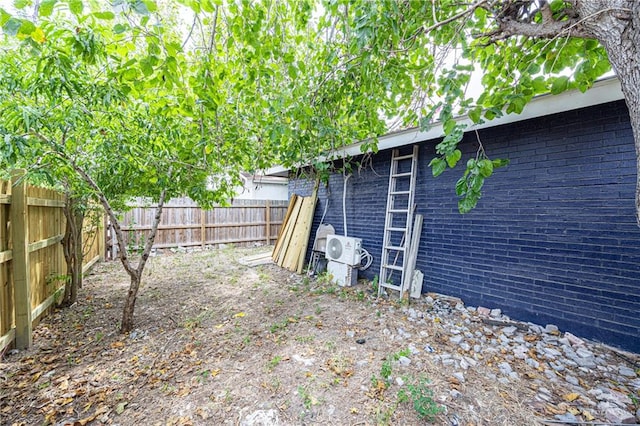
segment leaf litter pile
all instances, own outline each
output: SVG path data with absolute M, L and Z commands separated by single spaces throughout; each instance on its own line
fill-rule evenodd
M 86 279 L 77 303 L 70 308 L 56 311 L 35 328 L 33 349 L 5 354 L 0 363 L 0 425 L 84 425 L 88 424 L 201 425 L 221 424 L 266 425 L 373 425 L 377 424 L 528 425 L 570 408 L 565 391 L 550 383 L 545 386 L 558 396 L 543 408 L 533 403 L 538 387 L 525 380 L 504 385 L 495 380 L 496 363 L 478 356 L 478 363 L 459 377 L 453 368 L 436 361 L 437 354 L 461 352 L 443 331 L 443 321 L 457 321 L 454 308 L 452 316 L 425 323 L 408 319 L 406 306 L 394 300 L 376 298 L 371 283 L 363 282 L 351 288 L 336 287 L 323 277 L 310 279 L 267 264 L 252 268 L 238 264 L 238 259 L 266 249 L 227 249 L 179 254 L 165 254 L 150 259 L 136 306 L 136 329 L 127 335 L 117 333 L 121 310 L 129 282 L 118 262 L 100 263 Z M 410 302 L 415 310 L 429 311 L 433 305 L 423 301 Z M 523 372 L 525 378 L 536 374 Z

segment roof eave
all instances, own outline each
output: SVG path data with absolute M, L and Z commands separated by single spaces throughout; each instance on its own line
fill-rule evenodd
M 455 120 L 459 123 L 467 125 L 466 131 L 493 127 L 578 109 L 624 99 L 619 80 L 615 76 L 597 81 L 590 89 L 583 93 L 577 90 L 567 91 L 557 95 L 546 94 L 535 97 L 528 103 L 520 114 L 511 113 L 480 124 L 475 124 L 466 116 L 462 116 Z M 406 145 L 439 138 L 444 135 L 442 122 L 435 122 L 429 130 L 423 131 L 416 127 L 386 134 L 378 138 L 377 147 L 379 151 L 395 148 Z M 361 146 L 372 140 L 368 139 L 351 144 L 332 152 L 330 158 L 342 158 L 361 155 Z M 275 166 L 265 171 L 265 175 L 281 175 L 291 170 L 282 166 Z

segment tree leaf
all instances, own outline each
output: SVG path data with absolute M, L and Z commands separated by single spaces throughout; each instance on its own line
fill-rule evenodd
M 30 35 L 36 30 L 36 29 L 35 25 L 31 22 L 27 20 L 22 20 L 22 25 L 21 25 L 19 30 L 19 34 Z
M 19 10 L 23 9 L 30 4 L 30 1 L 28 0 L 14 0 L 14 7 Z
M 458 196 L 462 196 L 466 191 L 467 187 L 467 182 L 465 177 L 461 178 L 457 181 L 455 189 Z
M 16 36 L 18 33 L 23 23 L 21 20 L 11 17 L 2 27 L 4 33 L 10 36 Z
M 137 0 L 133 3 L 132 7 L 135 12 L 141 15 L 147 15 L 149 14 L 149 10 L 146 4 L 143 0 Z
M 47 17 L 51 15 L 54 9 L 54 7 L 58 0 L 43 0 L 40 4 L 38 11 L 40 17 Z
M 551 86 L 550 92 L 555 95 L 563 92 L 567 90 L 569 83 L 569 77 L 565 76 L 561 76 L 555 78 Z
M 434 177 L 436 177 L 443 173 L 446 169 L 447 165 L 445 161 L 441 158 L 435 157 L 437 158 L 432 159 L 429 165 L 432 169 L 432 173 Z
M 452 119 L 448 119 L 443 125 L 443 131 L 446 135 L 447 134 L 451 133 L 456 126 L 456 121 Z
M 469 212 L 475 208 L 478 200 L 474 197 L 473 197 L 468 196 L 464 197 L 458 201 L 458 208 L 460 213 L 465 214 Z
M 469 118 L 475 123 L 479 123 L 481 119 L 482 109 L 482 107 L 478 106 L 469 111 L 468 114 Z
M 121 34 L 128 30 L 128 28 L 126 25 L 119 23 L 117 23 L 113 28 L 114 35 L 115 34 Z
M 453 168 L 461 158 L 462 154 L 460 150 L 457 149 L 452 152 L 447 154 L 446 155 L 446 161 L 449 167 Z
M 81 14 L 82 14 L 84 6 L 82 0 L 68 0 L 69 8 L 72 13 L 77 16 Z
M 12 16 L 8 13 L 2 8 L 0 8 L 0 25 L 4 26 L 4 25 L 11 17 Z
M 99 19 L 106 20 L 111 20 L 115 18 L 115 14 L 113 12 L 109 11 L 101 11 L 99 12 L 94 12 L 93 15 L 94 16 Z
M 477 165 L 479 168 L 480 174 L 485 178 L 490 176 L 493 172 L 493 162 L 487 159 L 483 159 L 479 161 L 478 161 Z
M 31 34 L 31 38 L 35 41 L 39 43 L 43 43 L 46 39 L 45 35 L 41 28 L 37 27 Z

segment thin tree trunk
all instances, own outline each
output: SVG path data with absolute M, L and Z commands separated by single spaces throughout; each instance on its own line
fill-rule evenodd
M 82 265 L 83 261 L 82 242 L 82 227 L 84 219 L 84 214 L 83 209 L 79 206 L 79 201 L 67 192 L 65 206 L 63 210 L 66 220 L 66 225 L 65 234 L 62 241 L 64 255 L 67 268 L 67 278 L 65 282 L 65 289 L 63 305 L 69 306 L 76 302 L 78 290 L 82 285 Z
M 75 222 L 75 237 L 74 246 L 75 250 L 74 257 L 74 279 L 76 287 L 76 294 L 78 289 L 82 288 L 83 282 L 83 262 L 84 258 L 83 245 L 83 228 L 85 216 L 85 211 L 82 209 L 77 209 L 74 216 Z
M 134 268 L 128 258 L 128 251 L 126 246 L 122 229 L 116 214 L 105 195 L 97 184 L 85 170 L 78 166 L 75 162 L 71 161 L 71 165 L 81 177 L 91 188 L 95 190 L 98 198 L 110 219 L 115 233 L 119 249 L 119 257 L 124 268 L 131 278 L 130 285 L 124 305 L 120 331 L 125 334 L 133 329 L 134 319 L 134 310 L 138 292 L 144 268 L 149 257 L 156 235 L 167 193 L 166 189 L 162 190 L 157 206 L 154 221 L 150 235 L 146 242 L 141 258 L 138 263 L 137 268 Z M 170 178 L 172 172 L 171 167 L 167 173 Z
M 141 280 L 141 276 L 134 274 L 130 274 L 130 285 L 124 305 L 121 323 L 121 333 L 127 333 L 133 330 L 134 320 L 134 314 L 135 304 L 137 299 L 137 295 L 139 288 Z
M 150 254 L 155 238 L 160 221 L 166 196 L 166 190 L 163 190 L 157 205 L 154 220 L 151 231 L 146 243 L 137 267 L 134 273 L 130 273 L 131 281 L 124 307 L 121 325 L 121 332 L 124 333 L 130 332 L 133 328 L 134 322 L 134 310 L 141 279 L 145 266 Z

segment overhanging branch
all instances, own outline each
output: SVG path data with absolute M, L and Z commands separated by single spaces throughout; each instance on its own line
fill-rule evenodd
M 559 37 L 591 38 L 597 39 L 596 35 L 584 25 L 587 21 L 597 19 L 605 14 L 614 14 L 617 19 L 622 19 L 630 14 L 632 10 L 622 7 L 610 7 L 602 8 L 585 16 L 581 16 L 578 10 L 574 9 L 574 4 L 567 5 L 564 9 L 554 14 L 546 0 L 535 2 L 531 1 L 526 4 L 533 9 L 523 12 L 523 1 L 514 0 L 504 5 L 499 13 L 495 15 L 498 28 L 494 31 L 480 36 L 489 38 L 489 42 L 494 42 L 514 36 L 520 36 L 553 39 Z M 537 22 L 533 18 L 538 13 L 541 21 Z

